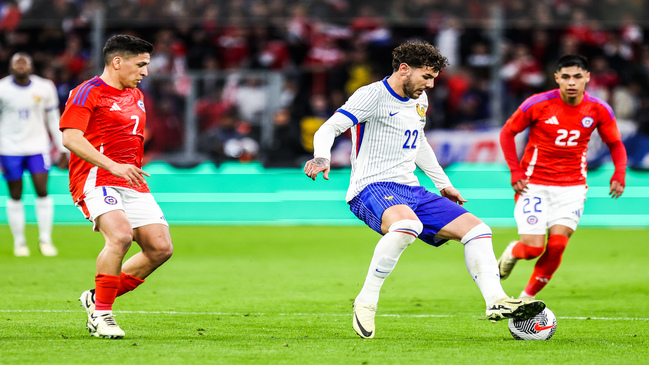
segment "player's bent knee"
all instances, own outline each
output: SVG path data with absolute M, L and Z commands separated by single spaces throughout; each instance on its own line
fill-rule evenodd
M 492 236 L 492 231 L 490 227 L 481 221 L 480 223 L 476 225 L 465 234 L 461 239 L 461 243 L 466 245 L 468 243 L 474 241 L 479 241 L 484 239 L 488 239 L 490 243 Z
M 390 233 L 399 233 L 403 234 L 403 242 L 406 247 L 412 243 L 419 236 L 423 230 L 423 225 L 420 221 L 416 220 L 412 220 L 406 219 L 393 223 L 390 227 L 388 231 Z

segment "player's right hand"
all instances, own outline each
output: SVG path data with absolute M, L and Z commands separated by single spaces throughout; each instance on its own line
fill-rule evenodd
M 528 180 L 524 179 L 526 180 L 520 180 L 515 182 L 512 187 L 514 187 L 513 188 L 517 194 L 522 195 L 527 189 Z
M 149 176 L 151 175 L 137 167 L 133 165 L 127 164 L 116 164 L 110 171 L 114 176 L 121 177 L 127 180 L 130 186 L 139 186 L 147 184 L 144 176 Z
M 313 159 L 306 162 L 304 169 L 305 174 L 313 180 L 315 180 L 319 172 L 323 172 L 323 177 L 325 180 L 329 180 L 328 176 L 330 169 L 330 162 L 327 158 L 318 157 Z

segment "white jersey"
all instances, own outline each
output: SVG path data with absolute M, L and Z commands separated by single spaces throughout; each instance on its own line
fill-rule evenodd
M 389 85 L 386 78 L 381 81 L 359 88 L 348 100 L 325 124 L 333 126 L 337 136 L 352 127 L 351 177 L 346 201 L 350 201 L 368 185 L 377 182 L 394 182 L 412 186 L 420 185 L 414 173 L 416 166 L 420 166 L 434 182 L 438 190 L 452 185 L 439 165 L 432 149 L 428 143 L 424 133 L 428 100 L 425 92 L 417 99 L 405 98 L 398 95 Z M 330 158 L 323 148 L 326 143 L 321 143 L 316 135 L 315 144 L 316 144 L 315 157 Z
M 49 128 L 59 151 L 65 151 L 61 143 L 61 133 L 58 129 L 59 115 L 59 100 L 53 81 L 34 75 L 30 75 L 30 83 L 26 86 L 17 85 L 11 75 L 0 79 L 0 155 L 19 156 L 25 156 L 45 153 L 49 153 L 51 148 L 50 137 L 48 133 Z

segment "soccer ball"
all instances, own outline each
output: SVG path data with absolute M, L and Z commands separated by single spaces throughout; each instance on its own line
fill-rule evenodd
M 510 332 L 515 339 L 520 340 L 548 340 L 553 336 L 556 330 L 557 320 L 555 315 L 547 306 L 545 309 L 534 317 L 526 320 L 519 320 L 509 319 L 508 326 Z

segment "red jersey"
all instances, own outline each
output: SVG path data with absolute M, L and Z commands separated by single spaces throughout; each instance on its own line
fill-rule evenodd
M 117 163 L 134 165 L 141 169 L 143 156 L 144 129 L 146 121 L 146 116 L 142 92 L 135 88 L 128 88 L 120 90 L 108 85 L 100 78 L 96 76 L 77 87 L 71 92 L 60 120 L 60 129 L 72 128 L 84 131 L 84 136 L 98 151 Z M 85 161 L 72 153 L 69 164 L 70 188 L 75 204 L 84 199 L 85 193 L 99 186 L 113 186 L 133 189 L 140 192 L 150 192 L 146 184 L 133 187 L 123 178 L 114 176 L 109 172 Z
M 545 185 L 565 186 L 586 184 L 587 161 L 586 156 L 591 133 L 596 129 L 604 143 L 620 141 L 621 137 L 612 108 L 604 101 L 585 92 L 584 98 L 580 104 L 573 106 L 566 103 L 561 99 L 559 89 L 555 89 L 550 91 L 533 95 L 524 101 L 516 111 L 507 121 L 504 130 L 508 127 L 514 134 L 522 133 L 529 126 L 529 139 L 519 167 L 515 149 L 505 147 L 505 143 L 501 141 L 508 164 L 513 175 L 522 169 L 530 183 Z

